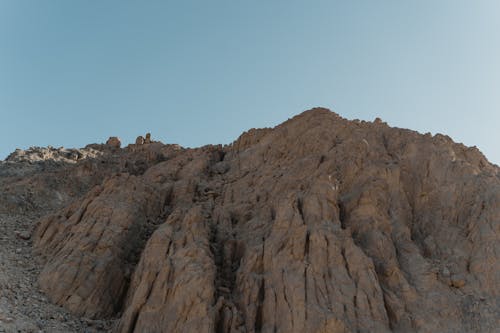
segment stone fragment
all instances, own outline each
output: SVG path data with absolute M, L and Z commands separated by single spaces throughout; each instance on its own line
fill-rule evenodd
M 452 275 L 450 280 L 451 286 L 455 287 L 456 288 L 460 288 L 464 287 L 466 283 L 465 278 L 461 275 Z
M 16 231 L 15 234 L 17 238 L 24 240 L 29 240 L 31 237 L 31 233 L 27 231 Z

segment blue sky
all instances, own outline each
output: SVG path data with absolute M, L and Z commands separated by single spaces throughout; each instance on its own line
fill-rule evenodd
M 346 118 L 372 120 L 379 116 L 391 125 L 426 132 L 448 134 L 456 141 L 478 146 L 491 162 L 500 163 L 500 1 L 485 1 L 190 1 L 54 1 L 0 0 L 0 159 L 16 148 L 47 145 L 77 147 L 94 142 L 103 142 L 111 135 L 119 136 L 124 143 L 131 143 L 137 135 L 152 132 L 153 139 L 189 146 L 230 142 L 247 128 L 273 126 L 311 107 L 325 105 Z

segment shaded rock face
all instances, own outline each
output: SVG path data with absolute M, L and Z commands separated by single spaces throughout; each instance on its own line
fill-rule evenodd
M 250 130 L 229 146 L 207 146 L 195 149 L 185 149 L 155 143 L 121 151 L 114 157 L 105 152 L 106 159 L 115 163 L 98 185 L 80 193 L 72 204 L 42 219 L 33 235 L 35 250 L 45 265 L 40 277 L 40 286 L 53 301 L 80 315 L 97 318 L 118 316 L 115 332 L 490 332 L 500 325 L 500 258 L 500 176 L 498 167 L 489 163 L 478 150 L 454 143 L 446 136 L 423 135 L 407 130 L 391 128 L 381 121 L 371 122 L 348 121 L 325 109 L 318 108 L 306 112 L 272 129 Z
M 82 149 L 48 148 L 31 148 L 25 151 L 17 150 L 4 161 L 0 161 L 0 213 L 30 213 L 43 214 L 68 205 L 74 200 L 84 195 L 95 186 L 102 184 L 104 179 L 121 172 L 137 175 L 143 174 L 150 167 L 182 149 L 176 145 L 165 145 L 158 143 L 154 143 L 133 151 L 129 148 L 121 149 L 105 144 L 92 144 Z
M 46 263 L 40 277 L 40 286 L 55 303 L 66 305 L 73 313 L 89 317 L 109 316 L 115 312 L 119 306 L 120 298 L 126 286 L 126 279 L 131 269 L 128 264 L 133 258 L 135 248 L 141 244 L 148 223 L 154 223 L 161 210 L 165 198 L 156 192 L 155 188 L 148 186 L 135 176 L 117 175 L 94 189 L 80 202 L 65 209 L 58 214 L 49 216 L 42 220 L 35 235 L 38 251 L 44 255 Z

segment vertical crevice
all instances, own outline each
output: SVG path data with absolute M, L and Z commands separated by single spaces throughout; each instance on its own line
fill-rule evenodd
M 308 318 L 308 291 L 307 280 L 308 282 L 307 275 L 307 264 L 304 268 L 304 304 L 305 318 L 306 322 Z
M 275 221 L 276 217 L 276 211 L 274 207 L 271 207 L 270 210 L 271 220 L 274 221 Z
M 263 306 L 265 295 L 265 279 L 262 277 L 258 295 L 258 305 L 257 309 L 255 322 L 254 329 L 256 333 L 260 333 L 262 331 L 263 313 Z
M 318 169 L 321 165 L 322 164 L 325 162 L 326 158 L 326 156 L 325 155 L 321 155 L 317 166 Z
M 386 135 L 385 133 L 383 134 L 382 135 L 382 143 L 386 152 L 388 156 L 394 160 L 396 160 L 396 156 L 392 153 L 389 144 L 389 140 Z
M 342 248 L 341 250 L 341 254 L 344 262 L 344 266 L 348 275 L 351 280 L 356 284 L 356 282 L 353 278 L 350 271 L 348 262 L 345 251 L 345 248 Z
M 128 332 L 129 333 L 133 333 L 137 324 L 138 316 L 139 318 L 139 313 L 137 313 L 139 312 L 135 313 L 130 326 Z
M 305 221 L 303 209 L 303 200 L 300 196 L 296 201 L 297 208 L 303 222 L 305 225 Z
M 214 259 L 214 263 L 216 267 L 216 277 L 214 282 L 215 286 L 215 294 L 214 301 L 223 303 L 217 314 L 216 325 L 215 331 L 219 333 L 223 333 L 227 331 L 228 327 L 232 321 L 237 321 L 240 314 L 233 299 L 233 295 L 236 283 L 237 272 L 240 266 L 240 261 L 244 254 L 244 247 L 233 238 L 230 234 L 222 232 L 217 224 L 213 224 L 211 228 L 210 246 Z M 234 315 L 236 312 L 236 318 Z
M 225 333 L 224 328 L 224 306 L 222 306 L 217 316 L 215 328 L 215 332 L 218 333 Z
M 231 213 L 230 216 L 231 226 L 234 227 L 238 224 L 238 218 L 235 216 L 236 215 Z
M 310 240 L 310 233 L 309 229 L 306 233 L 305 243 L 304 250 L 304 258 L 307 262 L 309 254 Z
M 339 214 L 339 219 L 341 226 L 342 229 L 346 229 L 346 212 L 345 205 L 340 201 L 338 202 Z
M 118 313 L 124 310 L 126 298 L 129 290 L 131 279 L 148 241 L 157 228 L 168 219 L 172 211 L 171 205 L 172 195 L 172 188 L 170 187 L 165 191 L 164 196 L 163 207 L 156 217 L 145 217 L 143 223 L 137 225 L 133 225 L 126 235 L 123 257 L 124 286 L 114 306 L 114 313 Z
M 394 324 L 393 324 L 396 320 L 396 316 L 390 305 L 387 302 L 386 297 L 384 292 L 383 294 L 383 303 L 385 311 L 386 312 L 389 326 L 389 327 L 392 331 L 394 328 Z
M 155 278 L 154 279 L 149 287 L 146 297 L 145 296 L 144 301 L 141 305 L 136 311 L 135 313 L 128 331 L 129 333 L 133 333 L 137 324 L 139 315 L 140 315 L 141 311 L 145 304 L 147 304 L 149 298 L 154 288 L 154 285 L 158 276 L 159 272 L 156 272 Z

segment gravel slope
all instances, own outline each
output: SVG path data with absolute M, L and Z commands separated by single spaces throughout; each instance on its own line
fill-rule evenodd
M 24 239 L 30 235 L 31 229 L 37 218 L 36 216 L 9 215 L 1 214 L 0 219 L 0 333 L 21 332 L 59 332 L 63 333 L 76 332 L 108 332 L 112 325 L 112 321 L 100 321 L 81 319 L 71 315 L 62 308 L 51 304 L 43 294 L 38 290 L 37 281 L 40 268 L 31 252 L 31 239 Z

